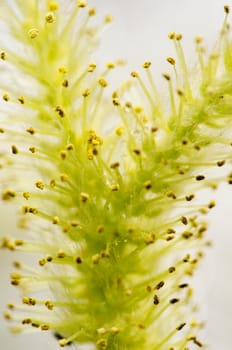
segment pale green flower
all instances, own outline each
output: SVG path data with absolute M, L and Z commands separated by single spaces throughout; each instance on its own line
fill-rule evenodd
M 11 329 L 15 332 L 36 328 L 42 331 L 51 330 L 58 339 L 61 347 L 74 343 L 93 343 L 98 349 L 117 350 L 180 350 L 203 345 L 197 336 L 202 324 L 195 319 L 192 297 L 191 278 L 203 254 L 204 247 L 210 244 L 204 237 L 207 226 L 204 215 L 215 206 L 214 200 L 200 205 L 194 199 L 200 188 L 216 188 L 219 182 L 225 180 L 232 184 L 232 176 L 216 175 L 211 170 L 222 167 L 231 157 L 231 149 L 232 71 L 231 44 L 226 19 L 221 33 L 217 51 L 208 56 L 204 54 L 200 37 L 195 40 L 199 64 L 197 75 L 198 86 L 193 88 L 193 82 L 186 65 L 181 43 L 182 35 L 174 33 L 169 35 L 176 48 L 177 60 L 169 56 L 167 60 L 174 69 L 175 79 L 168 72 L 163 75 L 168 85 L 170 108 L 165 108 L 152 78 L 150 61 L 143 64 L 146 76 L 136 71 L 131 73 L 132 78 L 111 95 L 103 94 L 108 85 L 107 75 L 116 64 L 109 62 L 100 74 L 90 56 L 102 27 L 91 28 L 91 19 L 95 14 L 95 9 L 87 7 L 85 1 L 47 1 L 15 0 L 1 6 L 1 16 L 7 29 L 2 34 L 1 69 L 6 73 L 0 85 L 3 99 L 1 124 L 2 142 L 6 149 L 5 156 L 8 165 L 3 176 L 2 199 L 16 201 L 23 210 L 19 226 L 23 228 L 22 239 L 3 238 L 1 247 L 38 254 L 37 266 L 29 266 L 22 262 L 15 262 L 10 282 L 22 290 L 22 305 L 10 303 L 4 317 L 15 323 Z M 14 173 L 14 181 L 6 178 L 8 173 Z M 108 15 L 103 22 L 111 21 Z M 230 9 L 225 7 L 226 17 Z

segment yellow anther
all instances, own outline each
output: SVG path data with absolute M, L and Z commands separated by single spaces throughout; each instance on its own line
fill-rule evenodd
M 39 35 L 39 30 L 37 28 L 33 28 L 29 30 L 28 33 L 29 38 L 34 39 Z
M 31 153 L 35 153 L 36 149 L 34 146 L 30 146 L 29 149 L 29 150 Z
M 103 225 L 99 225 L 96 230 L 98 233 L 102 233 L 104 230 L 104 226 Z
M 60 152 L 60 157 L 63 161 L 64 160 L 66 159 L 68 154 L 67 151 L 63 150 L 61 151 Z
M 22 239 L 18 239 L 14 240 L 15 247 L 16 246 L 22 246 L 24 242 L 23 241 Z
M 59 105 L 55 107 L 55 110 L 62 119 L 65 115 L 65 114 L 64 110 L 62 106 Z
M 89 16 L 94 16 L 96 13 L 96 9 L 94 8 L 89 8 L 88 12 Z
M 176 40 L 179 41 L 181 40 L 183 36 L 181 35 L 183 34 L 178 33 L 180 34 L 176 34 L 175 37 Z
M 21 104 L 24 104 L 25 102 L 25 97 L 24 96 L 20 96 L 19 95 L 18 100 Z
M 51 1 L 50 1 L 48 5 L 48 8 L 50 11 L 54 11 L 58 10 L 59 6 L 57 2 Z
M 37 180 L 35 183 L 35 185 L 38 189 L 43 190 L 45 186 L 44 182 L 41 180 Z
M 103 327 L 102 328 L 98 328 L 97 331 L 98 334 L 106 334 L 107 333 L 107 329 Z
M 8 189 L 4 191 L 2 195 L 2 199 L 5 200 L 9 200 L 15 197 L 16 196 L 16 192 L 15 191 L 11 189 Z
M 96 64 L 94 63 L 90 63 L 88 67 L 88 72 L 93 72 L 96 68 Z
M 139 77 L 139 73 L 136 71 L 132 71 L 131 74 L 132 77 L 135 78 Z
M 119 333 L 119 331 L 120 331 L 118 327 L 113 326 L 113 328 L 112 326 L 110 330 L 111 334 L 115 335 Z
M 47 308 L 48 310 L 52 310 L 54 307 L 54 305 L 50 299 L 46 299 L 44 302 L 44 304 Z
M 83 8 L 87 6 L 87 2 L 83 0 L 78 0 L 77 3 L 77 4 L 79 8 Z
M 46 260 L 44 259 L 40 259 L 38 262 L 38 263 L 40 266 L 44 266 L 46 264 Z
M 63 66 L 60 66 L 58 69 L 59 72 L 64 74 L 68 72 L 68 71 L 67 67 Z
M 121 136 L 124 132 L 124 131 L 123 127 L 118 127 L 118 129 L 117 127 L 115 131 L 116 135 Z
M 169 57 L 165 60 L 168 60 L 166 61 L 172 65 L 175 65 L 176 62 L 174 58 L 170 57 Z
M 143 107 L 141 106 L 135 106 L 134 109 L 135 112 L 139 114 L 140 113 L 143 111 Z
M 32 135 L 35 134 L 35 131 L 33 127 L 28 127 L 26 130 L 28 133 Z
M 145 244 L 148 245 L 153 244 L 155 242 L 155 238 L 156 238 L 154 233 L 150 233 L 152 234 L 147 235 L 145 239 L 144 240 Z
M 71 144 L 66 145 L 66 149 L 69 151 L 73 150 L 74 149 L 74 145 L 70 143 Z
M 59 224 L 60 220 L 58 216 L 54 216 L 52 220 L 52 223 L 55 224 Z
M 150 61 L 146 61 L 145 63 L 144 61 L 143 68 L 145 69 L 147 69 L 151 66 L 151 62 Z
M 62 348 L 63 347 L 67 345 L 67 340 L 64 338 L 59 340 L 59 344 Z
M 119 184 L 111 184 L 109 187 L 111 191 L 118 191 L 120 187 L 119 188 Z
M 9 102 L 9 95 L 6 93 L 5 92 L 2 96 L 3 100 L 7 102 L 8 100 Z
M 18 154 L 19 150 L 18 152 L 18 149 L 16 145 L 12 145 L 11 148 L 12 153 L 14 154 Z
M 168 35 L 169 39 L 173 40 L 174 38 L 175 40 L 176 34 L 175 32 L 174 32 L 170 32 Z
M 113 19 L 111 15 L 106 15 L 105 18 L 105 23 L 111 23 Z
M 107 62 L 106 65 L 107 68 L 111 69 L 115 68 L 115 64 L 112 62 Z
M 89 198 L 89 195 L 86 193 L 82 192 L 81 194 L 80 192 L 80 198 L 82 202 L 87 202 Z
M 69 81 L 66 79 L 64 79 L 62 83 L 62 86 L 66 88 L 69 86 Z
M 29 298 L 25 296 L 22 298 L 22 303 L 24 304 L 28 304 L 29 306 Z
M 166 73 L 163 73 L 162 76 L 168 81 L 172 80 L 171 79 L 171 78 L 170 74 Z
M 46 324 L 43 324 L 40 326 L 41 330 L 46 331 L 48 331 L 50 328 L 50 326 Z
M 45 17 L 45 21 L 48 23 L 53 23 L 55 21 L 55 17 L 53 13 L 52 12 L 48 12 L 50 13 L 47 13 Z
M 203 39 L 201 36 L 197 36 L 197 38 L 196 36 L 194 40 L 196 44 L 198 44 L 202 43 Z
M 98 79 L 98 81 L 99 85 L 103 87 L 104 88 L 108 86 L 108 83 L 105 78 L 102 77 Z
M 90 94 L 90 89 L 86 88 L 88 89 L 83 90 L 82 93 L 83 98 L 84 97 L 88 97 Z
M 61 175 L 60 173 L 60 180 L 63 182 L 67 182 L 69 177 L 67 174 L 62 173 Z
M 101 255 L 100 254 L 97 254 L 93 255 L 91 259 L 93 264 L 98 264 L 101 258 Z
M 230 7 L 227 5 L 225 5 L 224 8 L 224 12 L 227 14 L 229 14 L 230 10 Z
M 51 179 L 49 184 L 51 188 L 54 188 L 56 185 L 56 181 L 53 179 Z
M 6 58 L 6 52 L 1 52 L 0 54 L 0 58 L 3 60 L 7 59 Z
M 63 250 L 59 250 L 57 254 L 57 258 L 61 259 L 65 258 L 66 255 L 64 251 Z

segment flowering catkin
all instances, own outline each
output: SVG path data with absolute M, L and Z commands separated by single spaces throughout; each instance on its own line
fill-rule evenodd
M 10 303 L 4 317 L 13 322 L 12 331 L 19 332 L 33 327 L 43 331 L 51 330 L 62 347 L 74 343 L 93 343 L 97 349 L 118 350 L 178 350 L 204 346 L 197 336 L 201 324 L 195 320 L 192 298 L 191 278 L 203 254 L 204 247 L 210 244 L 204 237 L 207 226 L 204 215 L 215 206 L 214 200 L 200 205 L 194 200 L 201 188 L 215 189 L 220 181 L 232 182 L 232 175 L 215 174 L 214 170 L 229 162 L 232 152 L 230 135 L 232 124 L 232 48 L 227 20 L 229 9 L 225 6 L 226 17 L 220 36 L 217 51 L 206 56 L 199 36 L 195 41 L 198 58 L 198 87 L 194 86 L 186 64 L 181 44 L 182 35 L 173 32 L 168 35 L 176 47 L 177 60 L 169 56 L 166 61 L 174 70 L 174 74 L 164 73 L 170 97 L 170 107 L 167 111 L 154 83 L 149 62 L 143 63 L 144 74 L 133 70 L 130 80 L 109 96 L 103 90 L 109 89 L 107 76 L 116 64 L 109 61 L 101 74 L 90 56 L 102 27 L 92 28 L 91 19 L 97 11 L 88 7 L 85 1 L 56 1 L 15 0 L 1 6 L 1 17 L 5 27 L 0 38 L 2 50 L 0 54 L 2 77 L 0 87 L 2 93 L 0 136 L 4 151 L 2 158 L 2 200 L 16 202 L 21 209 L 19 228 L 23 228 L 22 239 L 2 238 L 1 247 L 38 254 L 37 266 L 29 266 L 17 260 L 14 264 L 15 270 L 11 275 L 11 283 L 22 290 L 22 305 Z M 142 103 L 138 105 L 131 97 L 136 90 Z M 104 22 L 110 22 L 110 16 L 106 16 Z

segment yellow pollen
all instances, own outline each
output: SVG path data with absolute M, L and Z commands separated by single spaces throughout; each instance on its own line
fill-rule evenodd
M 90 8 L 88 12 L 89 16 L 94 16 L 96 13 L 96 9 L 94 8 Z
M 80 193 L 80 198 L 82 202 L 87 202 L 89 198 L 89 195 L 86 193 L 82 193 L 84 192 Z
M 79 0 L 77 1 L 77 5 L 79 8 L 83 8 L 87 6 L 87 2 L 83 0 Z
M 25 102 L 25 97 L 24 96 L 20 96 L 19 95 L 18 100 L 21 104 L 24 104 Z
M 52 1 L 50 2 L 49 3 L 48 7 L 50 11 L 54 11 L 58 10 L 59 6 L 57 2 Z
M 0 58 L 3 60 L 7 59 L 6 58 L 6 52 L 1 52 L 0 54 Z
M 35 183 L 35 185 L 38 189 L 43 190 L 45 186 L 45 185 L 42 180 L 37 180 Z
M 111 23 L 113 19 L 111 15 L 106 15 L 105 18 L 105 23 Z
M 108 86 L 108 82 L 102 77 L 100 78 L 99 78 L 98 82 L 101 87 L 103 87 L 103 88 Z
M 151 62 L 150 61 L 146 61 L 145 63 L 144 61 L 143 68 L 145 69 L 147 69 L 151 66 Z
M 2 96 L 3 100 L 7 102 L 9 101 L 9 95 L 6 93 L 5 92 Z
M 84 97 L 88 97 L 90 94 L 90 89 L 86 88 L 88 89 L 85 89 L 82 93 L 83 98 Z
M 8 189 L 4 191 L 2 195 L 2 199 L 5 200 L 9 200 L 15 197 L 16 196 L 16 192 L 15 191 L 11 189 Z
M 117 127 L 115 131 L 116 135 L 121 136 L 124 132 L 124 131 L 123 127 L 118 127 L 118 129 Z
M 14 154 L 18 154 L 19 150 L 18 152 L 18 149 L 16 145 L 12 145 L 11 148 L 12 153 Z
M 62 66 L 58 68 L 58 70 L 59 72 L 64 74 L 68 72 L 68 69 L 64 66 Z
M 39 32 L 40 31 L 36 28 L 33 28 L 29 30 L 28 33 L 29 38 L 34 39 L 38 36 Z
M 55 17 L 53 13 L 51 12 L 49 13 L 47 13 L 45 17 L 45 21 L 48 23 L 53 23 L 55 21 Z

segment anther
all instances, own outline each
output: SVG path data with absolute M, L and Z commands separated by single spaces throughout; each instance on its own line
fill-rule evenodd
M 156 238 L 154 233 L 151 233 L 145 237 L 144 241 L 146 245 L 149 245 L 155 243 L 155 238 Z
M 118 327 L 113 326 L 113 327 L 110 328 L 110 330 L 111 334 L 115 335 L 119 333 L 119 331 L 120 331 Z
M 0 57 L 2 60 L 6 60 L 6 52 L 2 52 L 4 51 L 0 52 Z
M 56 225 L 60 223 L 60 220 L 58 216 L 54 216 L 52 220 L 52 222 L 55 226 Z
M 218 167 L 222 167 L 225 163 L 225 160 L 220 160 L 222 161 L 218 161 L 217 164 Z
M 147 61 L 143 63 L 143 68 L 146 69 L 150 68 L 151 64 L 151 62 L 149 61 Z
M 69 81 L 66 79 L 64 79 L 62 83 L 62 86 L 66 88 L 69 86 Z
M 178 298 L 177 298 L 173 298 L 169 300 L 169 303 L 171 304 L 175 304 L 180 301 L 179 300 Z
M 131 74 L 132 77 L 135 78 L 139 77 L 139 73 L 135 71 L 132 71 Z
M 152 184 L 150 180 L 146 181 L 143 185 L 146 190 L 148 190 L 152 188 Z
M 176 62 L 174 58 L 170 57 L 169 57 L 165 60 L 168 60 L 166 61 L 172 65 L 175 65 Z
M 230 10 L 230 7 L 227 5 L 225 5 L 224 8 L 224 12 L 227 14 L 229 14 Z
M 18 100 L 21 104 L 24 104 L 25 102 L 25 97 L 24 96 L 20 96 L 19 95 Z
M 153 298 L 153 303 L 154 305 L 158 305 L 160 301 L 159 302 L 159 297 L 155 294 Z
M 182 289 L 185 288 L 189 286 L 188 283 L 183 283 L 178 286 L 181 290 Z
M 38 189 L 43 190 L 45 186 L 45 185 L 42 180 L 37 180 L 35 183 L 35 185 Z
M 187 225 L 188 223 L 188 219 L 184 216 L 182 216 L 181 219 L 182 224 Z
M 41 330 L 44 331 L 48 331 L 50 328 L 50 326 L 46 324 L 41 324 L 43 325 L 40 325 Z
M 39 30 L 37 28 L 33 28 L 28 31 L 28 35 L 30 39 L 35 39 L 39 34 Z
M 89 8 L 88 13 L 89 16 L 94 16 L 96 13 L 96 9 L 94 8 Z
M 83 8 L 87 6 L 87 5 L 86 1 L 82 0 L 78 0 L 77 2 L 77 6 L 80 8 Z
M 60 157 L 63 161 L 64 160 L 67 158 L 67 151 L 63 150 L 61 151 L 60 152 Z
M 194 199 L 195 195 L 194 197 L 194 194 L 190 194 L 192 195 L 189 195 L 185 197 L 186 201 L 190 201 Z
M 107 347 L 107 340 L 103 338 L 99 339 L 96 343 L 97 347 L 101 349 L 106 349 Z
M 34 135 L 35 133 L 35 131 L 33 127 L 28 127 L 26 130 L 29 134 Z
M 2 195 L 2 199 L 5 200 L 9 200 L 15 197 L 16 196 L 16 192 L 15 191 L 11 189 L 8 189 L 4 191 Z
M 168 268 L 168 272 L 171 273 L 175 272 L 176 270 L 177 269 L 173 266 L 172 266 Z
M 50 11 L 54 11 L 58 10 L 59 6 L 57 2 L 51 1 L 50 0 L 48 7 Z
M 77 256 L 75 260 L 77 264 L 81 264 L 82 262 L 82 260 L 80 256 L 78 256 L 78 258 Z
M 97 254 L 93 255 L 91 259 L 93 264 L 98 264 L 101 258 L 101 255 L 100 254 Z
M 186 324 L 187 323 L 183 323 L 179 325 L 176 329 L 178 331 L 182 330 L 185 326 Z
M 29 150 L 31 153 L 35 153 L 36 149 L 35 146 L 31 146 L 30 145 Z
M 59 250 L 56 256 L 57 256 L 57 258 L 61 259 L 65 258 L 66 254 L 65 253 L 63 250 Z
M 171 78 L 170 74 L 166 73 L 163 73 L 162 76 L 168 81 L 172 80 L 171 79 Z
M 108 86 L 108 82 L 102 77 L 98 79 L 98 82 L 100 86 L 104 88 Z
M 111 169 L 115 169 L 119 167 L 120 165 L 120 163 L 118 162 L 113 162 L 115 163 L 111 163 L 110 166 Z
M 16 145 L 12 145 L 11 148 L 12 154 L 18 154 L 19 151 Z
M 205 179 L 205 176 L 203 175 L 198 175 L 194 178 L 198 181 L 201 181 Z
M 62 119 L 65 115 L 65 113 L 63 107 L 58 105 L 58 106 L 55 107 L 55 110 Z
M 165 282 L 164 281 L 160 281 L 155 287 L 155 289 L 159 290 L 160 289 L 164 286 Z
M 89 199 L 89 195 L 86 193 L 82 192 L 81 194 L 80 192 L 80 198 L 82 202 L 87 202 Z
M 51 12 L 49 13 L 47 13 L 45 17 L 45 18 L 46 23 L 50 23 L 49 24 L 54 22 L 55 21 L 55 17 L 53 13 Z
M 90 89 L 86 88 L 88 89 L 83 90 L 82 93 L 83 98 L 84 97 L 88 97 L 90 94 Z
M 119 184 L 111 184 L 109 187 L 111 191 L 118 191 L 120 187 L 119 188 Z
M 10 97 L 9 96 L 7 93 L 4 93 L 2 96 L 3 100 L 7 102 L 8 102 Z

